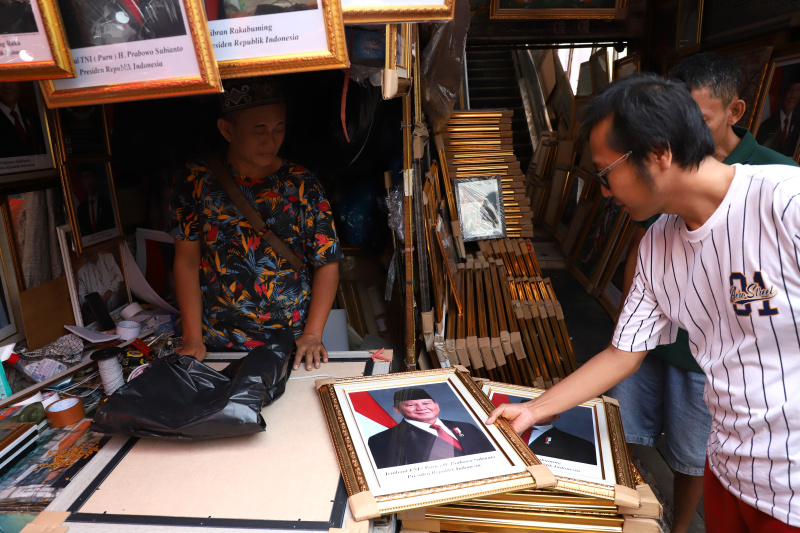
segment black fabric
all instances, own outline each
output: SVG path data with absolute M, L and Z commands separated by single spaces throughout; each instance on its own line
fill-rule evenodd
M 275 342 L 254 349 L 219 372 L 189 356 L 174 354 L 156 362 L 140 376 L 119 388 L 97 411 L 91 429 L 102 433 L 191 440 L 199 440 L 256 433 L 265 430 L 266 425 L 260 413 L 263 406 L 271 403 L 283 395 L 290 370 L 291 355 L 294 339 L 289 332 L 275 335 Z

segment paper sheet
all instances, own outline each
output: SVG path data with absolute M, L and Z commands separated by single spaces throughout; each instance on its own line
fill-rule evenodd
M 125 271 L 129 287 L 132 293 L 143 301 L 147 302 L 176 315 L 180 315 L 180 312 L 174 308 L 161 298 L 145 279 L 134 258 L 126 242 L 121 248 Z

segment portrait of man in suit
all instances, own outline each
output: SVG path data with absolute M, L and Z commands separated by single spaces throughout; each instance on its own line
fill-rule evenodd
M 37 26 L 31 5 L 31 0 L 0 0 L 0 34 L 16 34 L 33 33 L 37 32 Z
M 561 415 L 555 415 L 539 421 L 536 425 L 523 432 L 521 437 L 528 445 L 532 452 L 538 456 L 573 461 L 597 466 L 596 448 L 594 443 L 581 437 L 563 431 L 553 426 L 553 422 L 559 419 Z
M 23 90 L 30 89 L 31 94 L 35 95 L 33 84 L 13 81 L 0 83 L 0 140 L 0 158 L 7 158 L 43 154 L 47 153 L 42 130 L 42 125 L 37 108 L 28 108 L 22 101 Z
M 81 236 L 83 237 L 115 227 L 115 217 L 112 204 L 109 198 L 101 189 L 97 176 L 97 166 L 87 164 L 78 167 L 78 179 L 84 194 L 84 199 L 77 207 L 78 224 Z
M 800 65 L 783 66 L 783 74 L 787 76 L 782 84 L 778 102 L 778 109 L 760 124 L 756 136 L 758 143 L 793 159 L 800 139 L 800 109 L 797 109 L 797 105 L 800 100 Z
M 423 388 L 414 387 L 397 390 L 394 395 L 394 411 L 404 418 L 396 425 L 369 438 L 368 445 L 378 469 L 401 466 L 495 451 L 494 447 L 483 432 L 474 425 L 463 421 L 443 420 L 439 418 L 440 409 L 438 402 Z

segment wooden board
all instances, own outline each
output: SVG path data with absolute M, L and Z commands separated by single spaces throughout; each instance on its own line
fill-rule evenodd
M 67 333 L 63 325 L 76 325 L 66 276 L 62 276 L 55 279 L 20 293 L 20 307 L 29 350 L 39 349 L 56 340 Z

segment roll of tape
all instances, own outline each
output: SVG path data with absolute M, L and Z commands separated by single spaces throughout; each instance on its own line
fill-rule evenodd
M 140 313 L 143 312 L 143 308 L 137 303 L 135 302 L 122 309 L 121 316 L 123 320 L 128 320 Z
M 66 426 L 79 421 L 84 418 L 85 412 L 83 403 L 80 398 L 72 397 L 58 400 L 45 408 L 47 418 L 51 426 L 57 428 Z
M 53 403 L 61 399 L 59 395 L 56 391 L 48 391 L 43 394 L 43 398 L 42 403 L 45 408 L 46 408 Z
M 122 340 L 129 340 L 133 339 L 137 337 L 141 331 L 141 325 L 137 322 L 126 320 L 118 322 L 116 329 L 116 332 Z

